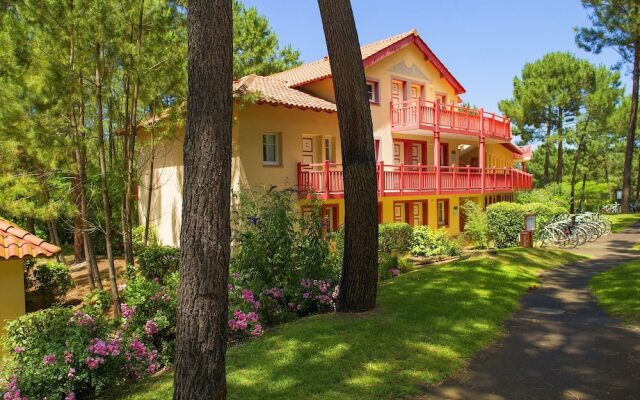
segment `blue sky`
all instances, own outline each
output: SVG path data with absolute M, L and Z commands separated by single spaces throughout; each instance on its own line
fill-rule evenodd
M 482 1 L 460 0 L 455 1 L 445 0 L 351 0 L 361 43 L 368 43 L 415 28 L 430 47 L 468 91 L 462 97 L 464 101 L 491 111 L 497 111 L 497 101 L 511 96 L 513 78 L 520 73 L 525 62 L 533 61 L 551 51 L 570 51 L 597 64 L 611 66 L 620 60 L 614 50 L 606 49 L 599 55 L 590 54 L 575 46 L 573 27 L 578 26 L 589 26 L 587 13 L 578 0 L 486 0 Z M 327 54 L 317 0 L 243 0 L 247 5 L 254 6 L 269 19 L 282 44 L 291 44 L 300 51 L 303 61 L 313 61 Z M 623 82 L 630 88 L 630 75 L 623 69 Z

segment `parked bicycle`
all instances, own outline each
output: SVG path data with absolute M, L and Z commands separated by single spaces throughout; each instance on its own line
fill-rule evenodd
M 603 213 L 610 214 L 617 214 L 621 213 L 621 205 L 616 203 L 612 203 L 614 204 L 609 204 L 605 205 L 601 208 L 601 212 Z
M 587 242 L 592 242 L 604 235 L 611 233 L 612 224 L 610 220 L 602 217 L 598 213 L 586 212 L 581 214 L 569 215 L 570 214 L 559 215 L 543 228 L 538 238 L 541 247 L 552 245 L 564 248 L 574 248 Z

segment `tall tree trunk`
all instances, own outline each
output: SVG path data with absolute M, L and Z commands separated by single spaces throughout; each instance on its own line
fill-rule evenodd
M 49 231 L 49 235 L 53 244 L 61 248 L 61 243 L 57 228 L 57 225 L 54 219 L 46 221 L 48 230 Z M 55 256 L 57 261 L 66 265 L 66 261 L 64 257 L 63 252 L 58 252 Z
M 130 169 L 129 165 L 130 161 L 129 154 L 129 144 L 131 128 L 130 100 L 131 76 L 131 72 L 128 68 L 124 75 L 124 129 L 122 150 L 123 160 L 122 170 L 125 181 L 124 188 L 121 199 L 121 231 L 123 247 L 123 252 L 125 256 L 125 263 L 132 266 L 134 263 L 132 243 L 128 238 L 131 231 L 128 227 L 128 211 L 130 203 L 131 184 L 128 178 Z M 131 42 L 133 33 L 133 30 L 131 33 Z
M 583 210 L 584 210 L 585 195 L 587 176 L 587 172 L 586 169 L 583 173 L 582 186 L 581 190 L 580 205 L 580 209 Z
M 603 157 L 603 164 L 605 176 L 606 183 L 607 185 L 609 202 L 613 202 L 612 196 L 612 192 L 609 175 L 608 162 L 608 158 L 606 152 L 605 153 Z
M 184 142 L 184 187 L 181 238 L 181 255 L 179 297 L 175 357 L 174 400 L 206 399 L 211 400 L 222 400 L 226 398 L 225 360 L 226 356 L 228 298 L 227 287 L 230 250 L 230 193 L 231 171 L 232 87 L 232 37 L 232 0 L 188 0 L 188 82 L 187 123 Z
M 73 218 L 73 246 L 74 254 L 73 263 L 76 264 L 85 261 L 84 246 L 82 231 L 82 219 L 79 212 L 80 208 L 80 195 L 79 191 L 80 187 L 79 178 L 77 173 L 73 173 L 71 176 L 71 194 L 73 198 L 73 203 L 77 211 Z
M 637 206 L 640 206 L 640 150 L 638 153 L 638 159 L 637 178 L 637 182 L 636 186 L 635 197 L 634 199 Z
M 112 246 L 112 237 L 111 220 L 112 216 L 109 192 L 106 157 L 104 131 L 102 91 L 101 46 L 97 43 L 95 52 L 96 62 L 95 82 L 96 86 L 96 105 L 98 136 L 98 144 L 99 158 L 101 181 L 103 208 L 105 223 L 104 227 L 105 243 L 111 292 L 115 316 L 120 317 L 120 302 L 117 283 L 116 272 Z
M 550 142 L 552 125 L 550 119 L 547 123 L 546 133 L 545 140 L 545 150 L 544 173 L 544 186 L 548 185 L 550 182 L 550 172 L 549 174 L 550 166 Z
M 622 212 L 629 212 L 630 208 L 631 181 L 633 154 L 634 154 L 635 136 L 637 121 L 640 65 L 640 36 L 636 38 L 634 46 L 634 59 L 633 64 L 631 106 L 628 132 L 627 133 L 627 138 L 624 162 L 623 175 L 622 202 Z
M 556 179 L 556 184 L 562 185 L 563 173 L 563 140 L 564 142 L 563 133 L 563 113 L 562 109 L 559 110 L 558 133 L 557 156 Z
M 575 186 L 577 178 L 577 171 L 580 160 L 585 143 L 584 143 L 587 136 L 589 120 L 587 117 L 585 124 L 583 133 L 579 137 L 579 141 L 574 158 L 571 180 L 570 197 L 570 212 L 571 214 L 575 213 Z M 579 127 L 576 127 L 576 130 L 579 130 Z
M 145 218 L 144 233 L 143 242 L 145 246 L 147 246 L 149 237 L 150 221 L 152 201 L 153 187 L 154 170 L 155 154 L 155 138 L 154 132 L 156 128 L 152 127 L 151 132 L 151 157 L 149 167 L 149 175 L 147 191 L 147 201 L 145 213 Z M 152 119 L 154 119 L 156 115 L 156 106 L 155 101 L 152 107 Z
M 343 267 L 337 309 L 344 312 L 354 312 L 370 310 L 375 307 L 377 291 L 377 261 L 378 248 L 377 193 L 374 142 L 370 106 L 366 89 L 366 82 L 357 32 L 350 2 L 349 0 L 318 0 L 329 57 L 334 85 L 340 132 L 345 192 L 345 238 Z
M 26 220 L 26 230 L 31 233 L 34 234 L 35 234 L 35 222 L 33 218 L 34 217 L 27 217 Z

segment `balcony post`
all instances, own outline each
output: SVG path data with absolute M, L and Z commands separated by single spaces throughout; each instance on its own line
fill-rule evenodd
M 400 166 L 400 185 L 399 190 L 400 188 L 400 193 L 403 193 L 404 191 L 404 163 L 401 163 Z
M 379 161 L 378 166 L 378 185 L 379 195 L 380 197 L 384 196 L 385 192 L 385 187 L 384 166 L 384 161 Z
M 323 169 L 324 189 L 326 198 L 329 198 L 330 189 L 329 176 L 329 170 L 330 164 L 328 160 L 325 160 L 323 164 Z
M 493 167 L 493 189 L 495 190 L 497 186 L 497 169 L 495 165 Z
M 418 180 L 417 191 L 420 192 L 422 191 L 422 163 L 419 163 L 418 166 Z
M 297 163 L 297 176 L 298 194 L 301 195 L 307 189 L 303 187 L 302 176 L 302 164 L 299 160 Z
M 468 165 L 466 166 L 467 170 L 467 193 L 470 193 L 471 191 L 471 173 L 470 166 Z
M 440 178 L 441 174 L 440 159 L 440 133 L 438 129 L 437 120 L 436 123 L 436 129 L 434 132 L 434 161 L 436 176 L 436 193 L 439 195 L 441 191 L 441 182 Z M 436 109 L 439 110 L 439 105 L 436 101 Z M 436 111 L 436 115 L 439 113 Z
M 485 160 L 485 139 L 484 116 L 484 110 L 482 107 L 480 110 L 480 125 L 479 148 L 479 165 L 481 173 L 481 188 L 480 186 L 481 193 L 485 193 L 485 173 L 486 175 L 485 167 L 486 169 Z

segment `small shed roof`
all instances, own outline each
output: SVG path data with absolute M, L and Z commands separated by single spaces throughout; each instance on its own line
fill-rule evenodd
M 19 259 L 31 258 L 41 256 L 46 257 L 50 257 L 61 250 L 59 247 L 49 243 L 5 220 L 0 219 L 0 260 Z

